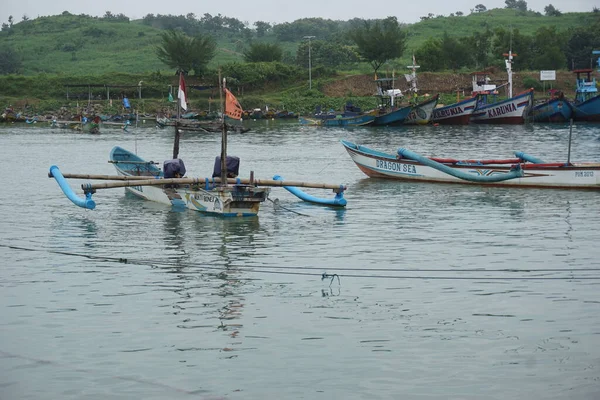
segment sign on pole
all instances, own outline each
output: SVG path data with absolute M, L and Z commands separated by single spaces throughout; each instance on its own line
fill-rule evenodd
M 541 71 L 540 72 L 540 80 L 543 81 L 549 80 L 551 81 L 556 80 L 556 71 L 554 70 L 543 70 Z

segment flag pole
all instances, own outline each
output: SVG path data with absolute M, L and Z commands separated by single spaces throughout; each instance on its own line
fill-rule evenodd
M 226 102 L 223 95 L 225 90 L 225 86 L 226 82 L 225 77 L 221 82 L 221 71 L 219 68 L 219 75 L 218 73 L 220 90 L 219 92 L 220 96 L 220 100 L 222 107 L 222 132 L 221 155 L 221 181 L 224 186 L 227 186 L 227 165 L 226 161 L 227 151 L 227 127 L 225 122 L 226 108 Z
M 173 149 L 173 159 L 177 159 L 178 157 L 179 150 L 180 134 L 179 128 L 180 110 L 180 103 L 181 103 L 179 90 L 178 89 L 177 110 L 177 114 L 175 124 L 175 133 Z M 179 86 L 177 87 L 180 87 L 181 83 L 181 76 L 182 72 L 183 71 L 179 70 Z

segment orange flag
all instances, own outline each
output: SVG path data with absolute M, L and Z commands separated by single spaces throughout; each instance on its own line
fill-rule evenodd
M 225 113 L 229 117 L 237 120 L 241 120 L 242 116 L 243 110 L 241 106 L 233 94 L 227 89 L 225 89 L 226 96 Z

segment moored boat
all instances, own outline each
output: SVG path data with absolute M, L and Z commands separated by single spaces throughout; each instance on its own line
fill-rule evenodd
M 600 95 L 596 86 L 596 79 L 591 77 L 592 69 L 580 69 L 572 71 L 577 74 L 575 100 L 572 105 L 574 121 L 600 122 Z M 600 57 L 598 60 L 598 67 L 600 71 Z M 594 54 L 598 54 L 598 52 L 594 52 Z
M 395 77 L 390 78 L 381 78 L 375 80 L 377 87 L 377 94 L 379 101 L 377 113 L 372 125 L 380 126 L 402 124 L 413 107 L 409 105 L 399 105 L 398 102 L 403 96 L 401 90 L 394 88 Z
M 397 154 L 389 154 L 347 141 L 343 140 L 342 144 L 360 170 L 370 177 L 390 179 L 402 181 L 411 181 L 435 183 L 460 183 L 464 184 L 521 187 L 600 190 L 600 163 L 544 162 L 524 153 L 516 153 L 516 158 L 501 160 L 463 160 L 447 158 L 425 157 L 405 149 L 398 149 Z
M 539 104 L 534 104 L 530 113 L 530 118 L 535 122 L 539 122 L 562 123 L 567 122 L 573 117 L 573 109 L 568 100 L 564 98 L 564 96 L 561 92 L 559 95 L 543 102 Z
M 472 74 L 473 80 L 473 95 L 477 95 L 477 103 L 471 117 L 470 121 L 476 123 L 499 124 L 523 124 L 533 105 L 533 89 L 529 89 L 513 97 L 512 78 L 512 70 L 513 58 L 517 55 L 510 50 L 509 52 L 504 54 L 506 67 L 508 78 L 507 82 L 499 87 L 490 82 L 489 78 L 486 72 L 476 72 Z M 497 100 L 498 89 L 504 86 L 507 86 L 507 98 L 504 100 Z
M 433 123 L 448 125 L 465 125 L 469 124 L 471 116 L 475 107 L 477 101 L 477 97 L 471 97 L 453 104 L 443 106 L 434 108 L 432 118 Z
M 411 110 L 404 121 L 404 124 L 411 125 L 423 125 L 427 124 L 431 122 L 434 110 L 437 104 L 439 98 L 439 94 L 437 94 L 429 99 L 427 99 L 413 106 Z
M 501 124 L 522 124 L 526 122 L 526 117 L 530 110 L 533 102 L 533 89 L 529 89 L 522 93 L 504 100 L 497 101 L 489 103 L 490 99 L 487 94 L 482 94 L 478 95 L 477 104 L 471 116 L 470 121 L 474 123 Z

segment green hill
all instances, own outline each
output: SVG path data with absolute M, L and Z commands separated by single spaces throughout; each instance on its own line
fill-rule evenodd
M 122 21 L 63 13 L 63 15 L 49 16 L 15 23 L 10 29 L 0 32 L 0 46 L 9 45 L 19 53 L 23 62 L 23 75 L 34 75 L 42 73 L 72 76 L 101 74 L 117 72 L 124 73 L 144 73 L 160 71 L 171 73 L 156 57 L 154 50 L 162 30 L 146 24 L 142 20 Z M 488 28 L 518 29 L 521 34 L 532 35 L 539 27 L 554 26 L 561 31 L 588 26 L 600 19 L 600 13 L 566 13 L 558 17 L 550 17 L 532 12 L 523 12 L 507 9 L 494 9 L 479 13 L 474 13 L 466 16 L 430 17 L 418 23 L 405 26 L 409 32 L 407 51 L 399 62 L 404 64 L 410 61 L 410 54 L 429 38 L 442 36 L 445 32 L 455 37 L 467 36 Z M 242 61 L 241 52 L 250 39 L 245 35 L 218 35 L 218 53 L 211 63 L 211 67 L 234 61 Z M 297 42 L 281 42 L 282 46 L 292 56 L 301 39 Z M 254 40 L 275 41 L 277 37 L 272 33 Z M 338 35 L 343 36 L 347 24 L 341 22 Z

